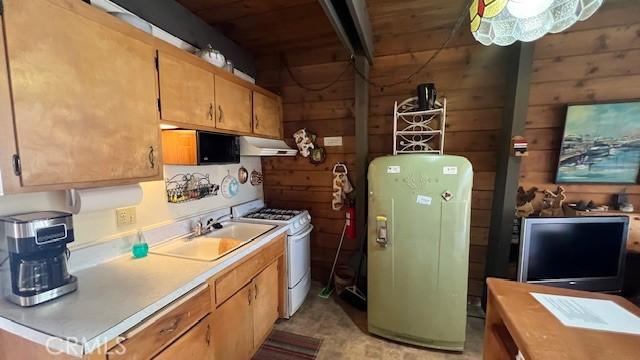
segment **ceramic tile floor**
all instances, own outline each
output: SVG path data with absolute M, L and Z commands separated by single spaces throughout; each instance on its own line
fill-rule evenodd
M 299 334 L 323 339 L 323 343 L 317 358 L 323 360 L 388 359 L 412 360 L 469 359 L 481 359 L 484 321 L 481 319 L 469 317 L 467 324 L 467 334 L 465 351 L 461 353 L 447 352 L 431 350 L 401 344 L 370 335 L 366 331 L 366 313 L 354 309 L 334 296 L 329 299 L 323 299 L 317 296 L 321 288 L 319 284 L 314 283 L 309 295 L 300 310 L 289 320 L 281 320 L 276 325 L 277 329 Z

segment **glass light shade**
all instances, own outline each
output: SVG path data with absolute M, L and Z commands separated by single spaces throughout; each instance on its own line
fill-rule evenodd
M 496 44 L 502 46 L 510 45 L 516 41 L 534 41 L 548 33 L 555 33 L 563 31 L 575 23 L 589 18 L 602 4 L 604 0 L 474 0 L 470 8 L 471 29 L 475 39 L 485 45 Z

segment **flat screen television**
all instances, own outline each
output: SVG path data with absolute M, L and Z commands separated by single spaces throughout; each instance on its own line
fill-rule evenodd
M 589 291 L 618 292 L 622 290 L 629 217 L 623 216 L 595 216 L 589 217 L 525 218 L 522 222 L 520 240 L 520 257 L 518 265 L 518 281 Z

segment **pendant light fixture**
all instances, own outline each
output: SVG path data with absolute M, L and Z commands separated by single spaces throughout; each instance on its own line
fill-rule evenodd
M 548 33 L 555 33 L 563 31 L 575 23 L 589 18 L 602 4 L 604 0 L 473 0 L 470 9 L 471 30 L 476 40 L 485 45 L 496 44 L 502 46 L 509 45 L 519 40 L 529 42 L 540 38 Z

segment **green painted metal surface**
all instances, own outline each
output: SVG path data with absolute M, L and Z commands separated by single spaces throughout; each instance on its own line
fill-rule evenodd
M 369 190 L 368 227 L 368 324 L 370 332 L 387 338 L 423 346 L 451 350 L 462 350 L 465 340 L 471 196 L 473 173 L 470 162 L 463 157 L 443 155 L 407 154 L 376 158 L 369 166 L 368 174 Z M 387 244 L 378 239 L 386 222 Z

